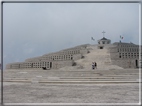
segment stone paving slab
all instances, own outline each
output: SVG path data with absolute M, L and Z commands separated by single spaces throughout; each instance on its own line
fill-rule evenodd
M 12 70 L 7 70 L 5 71 L 4 72 L 4 79 L 9 78 L 33 78 L 41 76 L 44 78 L 49 77 L 98 77 L 103 76 L 101 77 L 110 76 L 124 76 L 122 77 L 127 76 L 125 77 L 133 76 L 137 76 L 138 78 L 139 72 L 138 70 L 114 70 L 116 71 L 112 70 L 111 72 L 104 70 L 102 70 L 98 72 L 96 70 L 94 71 L 77 71 L 79 70 L 75 71 L 61 71 L 49 70 L 51 71 L 47 70 L 16 70 L 10 71 Z
M 4 103 L 53 103 L 57 104 L 58 103 L 62 105 L 62 103 L 113 103 L 117 105 L 116 103 L 122 103 L 121 106 L 126 104 L 127 103 L 139 103 L 139 96 L 140 94 L 139 89 L 139 85 L 138 81 L 139 77 L 139 71 L 137 70 L 129 69 L 126 69 L 122 70 L 104 70 L 96 71 L 98 70 L 92 71 L 73 71 L 65 72 L 67 71 L 43 70 L 9 70 L 4 72 L 4 80 L 8 82 L 4 82 Z M 86 80 L 91 79 L 90 82 Z M 118 79 L 119 80 L 114 81 L 114 79 Z M 112 104 L 108 105 L 111 106 Z M 127 81 L 124 80 L 126 79 Z M 103 81 L 106 80 L 108 81 Z
M 10 83 L 4 82 L 4 103 L 138 103 L 139 101 L 139 85 L 138 83 L 122 84 L 97 84 L 93 85 L 87 84 L 89 85 L 79 84 L 81 85 L 76 84 L 72 85 L 68 84 L 62 84 L 58 85 L 54 84 L 38 83 L 32 83 L 34 84 L 26 83 Z

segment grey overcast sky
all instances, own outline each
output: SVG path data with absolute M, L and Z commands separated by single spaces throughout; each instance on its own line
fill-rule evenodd
M 4 65 L 8 63 L 15 62 L 21 62 L 28 58 L 33 57 L 40 56 L 44 54 L 57 51 L 63 49 L 83 44 L 97 44 L 97 40 L 103 37 L 102 31 L 105 30 L 105 37 L 111 40 L 112 43 L 120 41 L 120 35 L 124 37 L 123 42 L 132 42 L 139 45 L 139 4 L 127 3 L 96 3 L 22 3 L 4 3 L 3 8 L 3 22 L 4 50 L 3 48 L 4 56 Z M 96 40 L 92 42 L 91 38 L 92 37 Z

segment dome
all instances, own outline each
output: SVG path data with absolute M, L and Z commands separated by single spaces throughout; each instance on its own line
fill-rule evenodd
M 98 44 L 110 44 L 111 42 L 111 40 L 104 37 L 102 39 L 98 40 Z
M 99 40 L 109 40 L 107 38 L 103 37 L 103 38 Z

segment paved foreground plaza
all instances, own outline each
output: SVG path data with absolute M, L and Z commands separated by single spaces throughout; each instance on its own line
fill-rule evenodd
M 78 69 L 78 71 L 71 70 L 71 69 L 66 71 L 64 70 L 39 70 L 41 69 L 29 70 L 24 69 L 22 70 L 4 70 L 4 85 L 3 89 L 4 97 L 4 103 L 115 103 L 139 103 L 139 70 L 137 69 L 126 69 L 114 70 L 116 69 L 108 70 L 91 70 L 87 71 L 82 69 Z
M 139 89 L 138 84 L 98 84 L 78 85 L 60 84 L 62 85 L 43 84 L 39 84 L 19 83 L 5 83 L 4 90 L 4 103 L 138 103 L 139 101 Z

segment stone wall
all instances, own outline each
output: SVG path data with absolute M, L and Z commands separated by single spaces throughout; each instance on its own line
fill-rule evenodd
M 42 57 L 42 56 L 39 57 L 29 58 L 24 61 L 27 62 L 40 61 Z
M 126 60 L 111 60 L 111 61 L 113 65 L 117 65 L 124 68 L 138 68 L 139 64 L 139 62 L 136 67 L 136 60 L 138 61 L 138 59 L 124 59 Z
M 19 69 L 21 64 L 23 63 L 21 62 L 17 62 L 15 63 L 7 64 L 6 67 L 6 69 Z
M 89 50 L 87 49 L 84 49 L 80 50 L 80 52 L 83 56 L 83 54 L 87 54 Z
M 110 53 L 110 57 L 111 57 L 112 64 L 117 65 L 124 68 L 135 68 L 139 67 L 140 63 L 139 60 L 140 62 L 139 58 L 142 54 L 139 48 L 139 45 L 137 45 L 130 43 L 114 43 L 114 47 L 112 47 L 109 49 Z
M 68 66 L 72 66 L 74 62 L 73 60 L 68 60 L 70 61 L 65 60 L 67 61 L 52 61 L 53 66 L 51 67 L 54 69 L 62 68 L 63 67 Z
M 81 54 L 75 54 L 77 55 L 73 55 L 73 60 L 77 60 L 82 58 L 83 55 Z
M 11 68 L 11 64 L 7 64 L 6 67 L 6 69 L 10 69 Z
M 16 63 L 12 63 L 7 65 L 6 68 L 10 69 L 10 68 L 14 69 L 25 68 L 39 68 L 46 67 L 46 69 L 49 69 L 54 68 L 52 69 L 59 68 L 65 66 L 72 66 L 74 61 L 74 60 L 81 59 L 83 54 L 85 54 L 89 51 L 86 49 L 85 49 L 87 45 L 81 45 L 83 46 L 79 46 L 72 48 L 67 49 L 52 53 L 46 54 L 42 56 L 26 59 L 25 62 Z
M 16 69 L 20 68 L 20 64 L 12 64 L 11 67 L 12 69 Z

